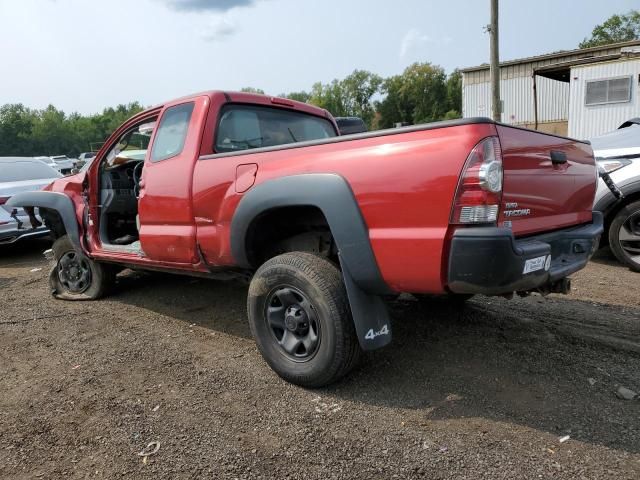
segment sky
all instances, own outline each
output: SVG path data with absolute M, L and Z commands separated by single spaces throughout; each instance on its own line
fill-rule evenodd
M 365 69 L 383 76 L 396 75 L 413 62 L 429 62 L 442 66 L 447 71 L 489 62 L 489 38 L 484 29 L 489 20 L 489 0 L 109 0 L 0 0 L 0 103 L 22 103 L 31 108 L 44 108 L 50 103 L 66 112 L 95 113 L 109 106 L 136 101 L 148 106 L 199 91 L 216 89 L 235 90 L 249 86 L 259 88 L 272 95 L 310 89 L 314 82 L 343 78 L 355 69 Z M 574 48 L 610 15 L 640 8 L 640 0 L 500 0 L 500 59 L 507 60 Z

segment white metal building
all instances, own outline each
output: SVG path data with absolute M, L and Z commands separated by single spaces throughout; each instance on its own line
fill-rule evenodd
M 578 138 L 589 138 L 615 129 L 626 120 L 640 116 L 640 40 L 584 49 L 561 52 L 500 63 L 502 122 Z M 463 69 L 463 117 L 492 116 L 489 66 L 485 65 Z

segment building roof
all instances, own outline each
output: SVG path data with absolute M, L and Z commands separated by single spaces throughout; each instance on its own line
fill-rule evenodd
M 616 43 L 594 47 L 562 51 L 547 54 L 500 62 L 500 67 L 504 67 L 516 65 L 544 62 L 546 64 L 553 63 L 555 59 L 558 63 L 563 63 L 569 60 L 573 60 L 578 56 L 583 59 L 593 58 L 603 56 L 609 56 L 608 52 L 613 49 L 620 49 L 627 47 L 640 46 L 640 39 L 624 42 Z M 489 64 L 483 64 L 478 66 L 464 68 L 460 70 L 464 73 L 486 70 L 490 68 Z

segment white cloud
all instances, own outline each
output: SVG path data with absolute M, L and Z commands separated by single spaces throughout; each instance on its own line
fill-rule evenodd
M 220 41 L 234 34 L 238 29 L 237 25 L 233 23 L 230 19 L 223 17 L 212 20 L 207 26 L 200 29 L 200 34 L 206 41 Z
M 417 48 L 425 45 L 434 41 L 427 35 L 423 34 L 419 29 L 412 28 L 406 32 L 401 42 L 400 51 L 400 58 L 404 57 L 411 51 Z
M 217 11 L 224 12 L 237 7 L 251 6 L 256 0 L 168 0 L 168 5 L 177 10 L 188 11 Z

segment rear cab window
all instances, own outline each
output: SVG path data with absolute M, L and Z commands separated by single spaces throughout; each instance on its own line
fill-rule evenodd
M 215 139 L 215 152 L 220 153 L 231 152 L 282 145 L 305 141 L 324 139 L 337 136 L 334 126 L 329 120 L 306 113 L 276 108 L 251 105 L 234 104 L 227 105 L 222 108 Z

